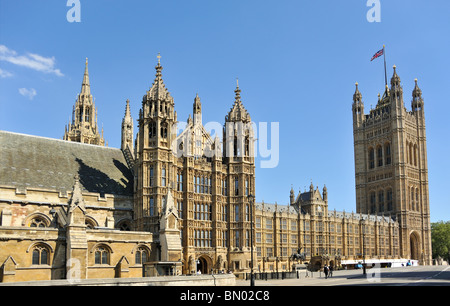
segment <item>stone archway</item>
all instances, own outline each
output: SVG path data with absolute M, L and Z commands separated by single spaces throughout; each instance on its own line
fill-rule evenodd
M 203 274 L 209 274 L 212 267 L 211 263 L 211 259 L 207 256 L 205 255 L 203 255 L 199 257 L 197 261 L 197 272 L 200 271 L 202 275 Z
M 419 260 L 421 252 L 419 251 L 421 250 L 420 245 L 420 236 L 417 232 L 413 231 L 410 235 L 410 259 Z

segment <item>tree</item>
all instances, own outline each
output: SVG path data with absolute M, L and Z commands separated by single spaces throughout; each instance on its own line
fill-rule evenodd
M 441 221 L 436 223 L 431 223 L 431 228 L 432 250 L 432 255 L 434 259 L 440 257 L 449 262 L 450 260 L 450 221 L 445 222 Z

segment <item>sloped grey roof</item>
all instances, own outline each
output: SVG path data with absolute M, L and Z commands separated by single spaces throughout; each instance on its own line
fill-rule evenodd
M 279 213 L 284 212 L 295 214 L 297 214 L 298 213 L 296 209 L 292 206 L 280 204 L 262 203 L 257 202 L 256 204 L 255 202 L 255 209 L 258 210 L 270 212 L 275 212 Z
M 132 196 L 133 188 L 133 176 L 120 149 L 104 147 L 22 134 L 0 131 L 0 185 L 12 186 L 18 188 L 40 188 L 54 190 L 62 192 L 71 191 L 74 184 L 74 176 L 78 174 L 84 191 L 101 193 L 101 195 L 108 194 Z

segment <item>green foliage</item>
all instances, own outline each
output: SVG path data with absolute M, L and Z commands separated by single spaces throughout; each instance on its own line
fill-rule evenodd
M 432 255 L 435 260 L 438 256 L 442 258 L 448 262 L 450 261 L 450 221 L 445 222 L 441 221 L 436 223 L 431 223 L 431 228 L 432 250 Z

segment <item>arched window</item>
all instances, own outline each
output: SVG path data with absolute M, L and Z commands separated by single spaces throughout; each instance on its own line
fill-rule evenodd
M 166 185 L 166 168 L 164 167 L 162 167 L 161 178 L 161 184 L 164 188 Z
M 104 246 L 98 246 L 95 250 L 95 264 L 98 265 L 108 265 L 109 263 L 110 253 L 108 249 Z
M 412 186 L 410 190 L 411 191 L 410 194 L 410 205 L 411 205 L 410 209 L 414 211 L 415 210 L 414 199 L 414 189 Z
M 391 147 L 390 143 L 386 143 L 385 146 L 385 153 L 384 151 L 385 155 L 385 163 L 386 165 L 390 165 L 391 163 Z
M 88 106 L 85 110 L 85 122 L 89 122 L 90 120 L 90 109 Z
M 139 247 L 136 251 L 135 256 L 135 264 L 137 265 L 141 265 L 148 261 L 149 255 L 147 249 L 143 247 Z
M 414 166 L 417 166 L 417 145 L 415 144 L 413 148 L 414 154 Z
M 370 213 L 373 214 L 376 212 L 376 196 L 375 192 L 371 192 L 370 195 Z
M 149 127 L 149 138 L 151 138 L 155 136 L 156 136 L 156 122 L 150 122 Z
M 384 198 L 385 194 L 384 196 L 384 190 L 380 190 L 378 194 L 378 206 L 379 212 L 383 212 L 384 210 L 384 204 L 385 206 Z
M 96 226 L 95 221 L 91 220 L 90 218 L 86 218 L 85 220 L 85 224 L 87 229 L 95 229 L 95 228 L 97 225 Z
M 32 264 L 35 265 L 49 265 L 49 253 L 50 253 L 47 247 L 43 245 L 39 244 L 33 248 L 32 255 Z
M 416 188 L 416 210 L 419 211 L 420 211 L 419 200 L 419 190 L 420 189 Z
M 162 138 L 167 138 L 168 130 L 168 126 L 167 122 L 165 122 L 161 124 L 161 132 L 160 134 Z
M 409 162 L 412 166 L 413 164 L 413 156 L 412 149 L 413 147 L 411 143 L 409 146 Z
M 131 231 L 131 225 L 129 220 L 124 220 L 120 222 L 117 226 L 117 229 L 118 227 L 120 231 Z
M 247 135 L 245 138 L 245 156 L 248 157 L 250 156 L 250 143 L 249 138 Z
M 383 166 L 383 150 L 381 146 L 377 146 L 377 167 L 379 167 Z
M 39 217 L 36 217 L 32 218 L 29 224 L 30 227 L 37 227 L 42 228 L 47 227 L 47 223 L 43 218 Z
M 153 216 L 155 211 L 154 201 L 153 197 L 150 197 L 149 210 L 149 216 Z
M 375 153 L 373 148 L 369 148 L 369 169 L 374 169 L 375 165 Z
M 392 189 L 388 189 L 386 194 L 387 204 L 387 209 L 388 211 L 392 211 L 393 209 L 393 196 Z

